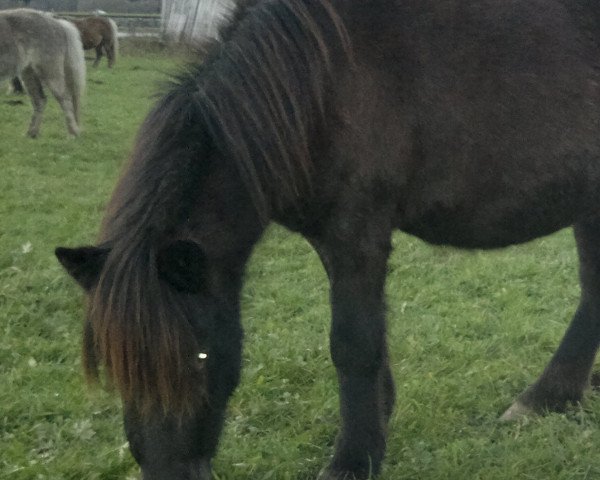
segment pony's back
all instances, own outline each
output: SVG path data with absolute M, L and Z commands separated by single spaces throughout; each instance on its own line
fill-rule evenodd
M 62 29 L 58 27 L 56 21 L 47 14 L 27 9 L 14 9 L 0 12 L 0 76 L 4 79 L 18 75 L 28 64 L 38 63 L 40 58 L 51 54 L 54 45 L 60 44 L 62 39 Z M 28 34 L 26 32 L 44 32 L 44 36 Z
M 64 38 L 64 30 L 58 21 L 49 14 L 29 9 L 15 9 L 0 12 L 0 20 L 2 24 L 3 36 L 8 35 L 12 37 L 13 41 L 19 45 L 19 49 L 23 51 L 25 57 L 29 60 L 50 54 L 55 51 L 57 45 L 62 45 Z M 42 31 L 44 35 L 39 35 Z
M 6 80 L 15 77 L 18 71 L 18 51 L 11 30 L 9 22 L 0 11 L 0 81 Z
M 12 43 L 20 52 L 19 59 L 19 68 L 22 69 L 28 65 L 43 63 L 46 58 L 54 58 L 58 55 L 65 55 L 65 49 L 81 49 L 81 43 L 78 32 L 65 22 L 54 18 L 48 13 L 27 9 L 15 9 L 0 12 L 0 36 L 2 45 Z M 75 59 L 74 51 L 68 55 Z

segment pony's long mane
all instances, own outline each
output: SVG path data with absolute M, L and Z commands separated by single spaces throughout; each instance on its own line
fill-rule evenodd
M 176 292 L 159 279 L 156 263 L 158 250 L 166 237 L 185 221 L 196 200 L 199 182 L 210 167 L 207 163 L 208 149 L 218 149 L 222 161 L 233 162 L 259 212 L 266 221 L 272 206 L 295 202 L 310 183 L 311 165 L 310 151 L 311 133 L 323 119 L 327 92 L 338 53 L 349 53 L 349 41 L 341 19 L 327 0 L 280 0 L 244 4 L 233 14 L 231 23 L 222 30 L 222 41 L 212 46 L 205 62 L 179 77 L 166 96 L 159 101 L 142 126 L 130 162 L 113 195 L 102 228 L 100 243 L 110 248 L 97 285 L 90 299 L 84 342 L 84 362 L 89 378 L 97 378 L 100 363 L 127 404 L 136 404 L 141 411 L 161 410 L 181 415 L 199 404 L 207 386 L 203 368 L 196 358 L 203 338 L 189 320 L 199 311 L 194 297 Z
M 331 85 L 335 61 L 347 63 L 351 56 L 350 40 L 341 18 L 328 0 L 284 0 L 259 2 L 255 0 L 240 3 L 232 16 L 232 21 L 220 29 L 222 41 L 213 47 L 206 61 L 192 75 L 189 82 L 197 88 L 199 101 L 211 136 L 223 154 L 235 162 L 258 211 L 264 219 L 268 218 L 270 210 L 285 205 L 293 205 L 310 185 L 312 162 L 310 151 L 312 134 L 324 119 L 326 93 Z

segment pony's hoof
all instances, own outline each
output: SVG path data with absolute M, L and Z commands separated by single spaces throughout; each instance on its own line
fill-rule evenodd
M 212 476 L 211 472 L 211 468 L 210 461 L 206 460 L 201 462 L 199 467 L 198 472 L 197 480 L 211 480 Z
M 504 413 L 499 420 L 503 422 L 510 422 L 518 420 L 524 417 L 534 415 L 535 411 L 531 408 L 525 405 L 517 400 Z
M 590 379 L 590 385 L 593 390 L 596 391 L 600 390 L 600 371 L 594 371 L 596 372 L 592 372 Z

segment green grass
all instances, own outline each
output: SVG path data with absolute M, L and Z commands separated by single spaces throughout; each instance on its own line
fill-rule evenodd
M 600 403 L 594 395 L 565 415 L 554 414 L 504 426 L 496 419 L 518 393 L 538 375 L 553 352 L 575 308 L 578 295 L 576 256 L 571 233 L 566 231 L 530 244 L 493 253 L 468 253 L 430 247 L 414 238 L 396 234 L 388 284 L 390 348 L 397 389 L 397 407 L 391 422 L 388 451 L 382 479 L 464 480 L 600 479 Z M 128 451 L 121 424 L 119 401 L 106 393 L 85 388 L 79 360 L 82 294 L 60 269 L 52 254 L 55 246 L 88 243 L 94 239 L 105 204 L 140 123 L 150 105 L 155 86 L 176 60 L 155 55 L 122 57 L 113 72 L 103 67 L 89 72 L 82 138 L 68 139 L 62 115 L 51 98 L 39 140 L 24 138 L 30 112 L 29 104 L 12 106 L 5 102 L 15 98 L 0 93 L 0 479 L 22 480 L 41 479 L 72 480 L 137 478 L 138 470 Z M 226 427 L 214 466 L 217 480 L 301 480 L 313 478 L 331 454 L 338 421 L 336 376 L 328 355 L 329 308 L 326 276 L 314 252 L 304 240 L 273 226 L 258 247 L 250 263 L 243 298 L 243 315 L 247 336 L 242 384 L 231 402 Z

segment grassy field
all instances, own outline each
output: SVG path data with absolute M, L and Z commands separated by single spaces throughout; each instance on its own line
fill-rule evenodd
M 398 393 L 382 480 L 414 479 L 425 480 L 600 479 L 600 402 L 594 395 L 565 415 L 555 414 L 508 425 L 498 423 L 497 417 L 542 369 L 557 344 L 575 308 L 578 294 L 575 250 L 571 234 L 567 231 L 530 244 L 493 253 L 468 253 L 430 247 L 413 238 L 397 234 L 388 283 L 390 347 Z M 0 93 L 0 480 L 48 480 L 137 479 L 138 473 L 122 432 L 119 401 L 103 391 L 85 389 L 79 359 L 82 301 L 79 291 L 60 269 L 52 254 L 56 245 L 76 245 L 93 241 L 104 206 L 157 84 L 177 61 L 161 55 L 124 56 L 113 72 L 103 67 L 89 72 L 82 138 L 69 140 L 55 100 L 50 100 L 40 139 L 31 140 L 24 137 L 30 114 L 28 101 L 19 106 L 7 103 L 16 98 Z M 243 302 L 244 322 L 247 334 L 242 385 L 231 402 L 220 451 L 214 463 L 216 480 L 311 480 L 330 457 L 338 420 L 335 374 L 328 355 L 329 306 L 325 273 L 306 241 L 273 226 L 258 247 L 249 266 Z

